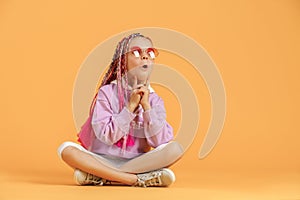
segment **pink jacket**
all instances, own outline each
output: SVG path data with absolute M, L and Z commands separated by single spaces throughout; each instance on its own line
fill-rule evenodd
M 163 101 L 155 92 L 150 90 L 149 101 L 150 101 L 151 109 L 145 112 L 143 110 L 141 106 L 140 106 L 135 113 L 131 113 L 125 106 L 119 113 L 119 104 L 117 94 L 117 85 L 113 83 L 100 88 L 97 97 L 94 110 L 91 121 L 92 128 L 91 130 L 94 136 L 89 142 L 91 146 L 90 150 L 95 153 L 109 155 L 126 158 L 132 158 L 140 155 L 148 151 L 152 147 L 154 148 L 160 145 L 168 142 L 173 139 L 173 129 L 166 121 L 166 113 Z M 85 138 L 80 138 L 79 134 L 79 139 L 83 140 Z

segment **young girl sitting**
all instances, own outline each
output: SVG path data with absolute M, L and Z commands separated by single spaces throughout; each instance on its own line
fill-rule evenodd
M 104 185 L 112 182 L 116 182 L 127 185 L 146 187 L 149 186 L 168 186 L 175 181 L 175 174 L 167 167 L 175 163 L 183 154 L 183 150 L 180 144 L 173 140 L 173 132 L 172 128 L 166 121 L 166 114 L 163 101 L 154 91 L 149 84 L 149 79 L 152 69 L 154 60 L 158 52 L 153 46 L 151 39 L 138 33 L 136 33 L 124 38 L 118 43 L 114 56 L 91 107 L 91 111 L 90 120 L 88 120 L 79 134 L 79 140 L 82 145 L 72 142 L 64 142 L 58 149 L 59 156 L 70 166 L 75 169 L 74 174 L 75 182 L 79 185 Z

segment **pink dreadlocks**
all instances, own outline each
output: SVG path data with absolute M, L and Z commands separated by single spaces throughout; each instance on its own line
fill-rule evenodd
M 127 75 L 127 64 L 126 53 L 128 52 L 128 48 L 131 41 L 133 39 L 137 37 L 143 37 L 149 39 L 151 42 L 151 39 L 142 35 L 139 33 L 134 33 L 124 38 L 119 42 L 117 46 L 111 63 L 107 72 L 104 77 L 101 85 L 99 86 L 101 87 L 107 84 L 110 84 L 111 81 L 116 80 L 117 80 L 117 90 L 119 102 L 119 111 L 121 111 L 125 105 L 125 99 L 127 99 L 128 80 Z M 131 126 L 128 134 L 127 134 L 122 138 L 114 145 L 116 145 L 121 148 L 122 148 L 122 152 L 125 153 L 125 149 L 128 145 L 130 146 L 134 144 L 134 140 L 131 135 L 133 131 Z M 123 75 L 125 79 L 125 89 L 123 86 L 122 79 Z
M 108 70 L 105 75 L 99 88 L 110 83 L 115 80 L 117 81 L 117 90 L 119 102 L 119 109 L 120 111 L 124 108 L 125 104 L 125 99 L 127 99 L 127 92 L 128 87 L 127 70 L 127 65 L 126 54 L 128 51 L 128 47 L 132 39 L 137 37 L 141 37 L 146 38 L 152 42 L 150 38 L 144 36 L 139 33 L 134 33 L 124 38 L 119 42 L 117 46 L 111 63 Z M 89 117 L 85 123 L 82 127 L 80 132 L 78 134 L 78 140 L 85 148 L 90 149 L 92 144 L 91 140 L 94 136 L 93 131 L 91 127 L 92 114 L 94 109 L 98 93 L 97 92 L 94 98 L 90 107 L 90 112 Z M 132 126 L 127 134 L 116 143 L 117 146 L 123 149 L 124 154 L 126 146 L 130 146 L 134 144 L 134 140 L 131 135 L 132 131 Z M 122 82 L 122 77 L 126 78 L 125 79 L 125 87 L 123 87 Z

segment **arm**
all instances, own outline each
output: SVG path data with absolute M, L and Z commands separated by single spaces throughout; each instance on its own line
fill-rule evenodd
M 153 93 L 154 97 L 150 104 L 151 104 L 151 109 L 147 110 L 143 113 L 144 123 L 144 128 L 145 136 L 149 145 L 153 147 L 156 147 L 164 143 L 166 143 L 172 140 L 173 138 L 173 130 L 171 126 L 167 123 L 166 118 L 166 112 L 164 106 L 163 100 L 155 94 L 154 95 Z
M 105 143 L 109 145 L 113 144 L 120 140 L 126 133 L 128 135 L 130 122 L 134 119 L 136 115 L 131 113 L 125 106 L 120 113 L 115 113 L 113 112 L 111 104 L 109 100 L 113 98 L 113 93 L 111 90 L 107 90 L 107 86 L 106 89 L 100 89 L 98 95 L 93 114 L 92 125 L 96 138 Z

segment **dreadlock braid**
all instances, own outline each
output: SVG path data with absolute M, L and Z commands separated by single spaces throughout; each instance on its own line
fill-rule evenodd
M 139 33 L 134 33 L 122 39 L 118 44 L 108 70 L 105 75 L 99 88 L 110 83 L 115 80 L 117 81 L 117 93 L 119 101 L 119 111 L 120 111 L 124 108 L 125 104 L 125 98 L 127 101 L 127 95 L 128 95 L 127 91 L 128 87 L 127 68 L 127 62 L 126 53 L 128 52 L 128 48 L 131 41 L 133 39 L 137 37 L 142 37 L 147 39 L 152 42 L 150 38 L 144 36 Z M 122 152 L 124 153 L 126 148 L 127 142 L 128 141 L 129 141 L 134 144 L 134 139 L 132 139 L 133 128 L 131 127 L 128 134 L 127 134 L 116 143 L 117 146 L 122 147 Z M 98 93 L 97 93 L 94 98 L 90 108 L 90 116 L 93 111 L 95 106 Z M 125 85 L 123 85 L 122 78 L 123 77 L 124 77 Z
M 145 37 L 139 33 L 134 33 L 122 39 L 118 44 L 115 50 L 115 52 L 108 70 L 103 79 L 100 87 L 110 83 L 112 81 L 117 79 L 117 74 L 118 70 L 121 70 L 121 75 L 124 75 L 126 72 L 126 58 L 125 53 L 127 52 L 128 48 L 128 46 L 131 40 L 136 37 Z

